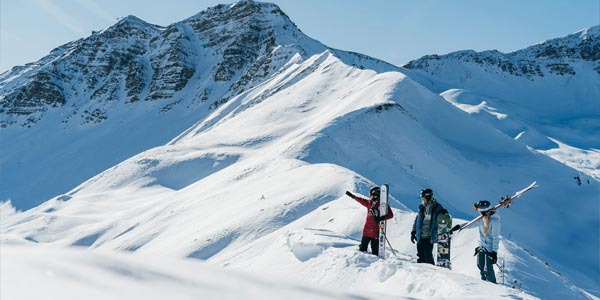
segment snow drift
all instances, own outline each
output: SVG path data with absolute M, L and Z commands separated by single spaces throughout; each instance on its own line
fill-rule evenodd
M 238 12 L 274 31 L 275 40 L 286 42 L 268 51 L 280 53 L 285 45 L 285 55 L 273 56 L 267 66 L 277 60 L 276 67 L 240 89 L 227 89 L 231 94 L 214 106 L 200 104 L 195 110 L 178 103 L 157 118 L 157 102 L 146 102 L 135 110 L 124 109 L 97 125 L 65 127 L 73 136 L 62 135 L 51 123 L 59 117 L 46 117 L 28 129 L 9 127 L 4 129 L 14 144 L 2 143 L 15 160 L 5 159 L 1 168 L 31 174 L 43 167 L 58 166 L 59 173 L 93 160 L 98 174 L 70 190 L 65 185 L 53 190 L 58 195 L 24 212 L 14 212 L 11 206 L 2 205 L 2 245 L 12 243 L 87 247 L 94 253 L 113 250 L 131 252 L 133 257 L 158 259 L 194 258 L 232 269 L 254 273 L 264 270 L 272 277 L 280 277 L 308 284 L 371 295 L 378 286 L 386 289 L 385 296 L 480 298 L 482 289 L 488 297 L 587 298 L 581 287 L 591 289 L 597 286 L 599 235 L 591 232 L 599 229 L 598 203 L 588 201 L 600 193 L 600 183 L 592 177 L 589 184 L 578 185 L 573 182 L 571 168 L 532 149 L 495 128 L 461 110 L 404 74 L 405 70 L 362 55 L 327 48 L 292 29 L 291 21 L 273 9 L 274 5 L 244 1 L 232 6 L 220 6 L 209 11 L 212 21 Z M 504 238 L 500 254 L 505 267 L 506 286 L 493 286 L 479 280 L 472 256 L 475 240 L 474 231 L 460 233 L 453 245 L 454 271 L 413 264 L 414 246 L 408 241 L 419 189 L 432 186 L 439 201 L 456 217 L 466 220 L 474 216 L 470 205 L 479 199 L 493 200 L 522 188 L 534 180 L 541 186 L 517 201 L 511 208 L 500 211 Z M 384 262 L 355 251 L 365 211 L 343 195 L 346 189 L 365 194 L 371 185 L 390 183 L 393 208 L 399 213 L 390 224 L 390 240 L 401 254 Z M 53 150 L 52 162 L 36 164 L 33 159 L 44 154 L 33 149 L 26 163 L 20 167 L 16 155 L 30 140 L 46 137 Z M 215 87 L 224 83 L 199 76 L 198 87 Z M 198 90 L 177 93 L 183 103 L 191 104 Z M 65 181 L 71 183 L 88 178 L 82 172 Z M 197 47 L 194 34 L 183 44 Z M 134 135 L 124 128 L 142 128 Z M 196 20 L 197 29 L 209 25 Z M 117 164 L 106 158 L 125 160 Z M 86 268 L 87 262 L 73 268 Z M 26 271 L 39 274 L 39 268 Z

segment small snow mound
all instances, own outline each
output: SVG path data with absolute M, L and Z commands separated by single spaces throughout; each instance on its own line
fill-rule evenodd
M 540 149 L 544 150 L 558 148 L 558 144 L 557 144 L 551 140 L 546 136 L 534 130 L 527 130 L 519 133 L 514 139 L 519 141 L 536 149 Z
M 444 99 L 452 103 L 460 103 L 464 104 L 477 105 L 482 102 L 482 97 L 467 90 L 463 89 L 449 89 L 439 94 L 444 98 Z
M 398 265 L 386 264 L 378 264 L 375 268 L 375 273 L 377 276 L 377 281 L 380 282 L 384 282 L 394 275 L 397 271 L 398 269 Z
M 303 262 L 316 257 L 323 253 L 328 248 L 344 248 L 358 245 L 356 241 L 350 237 L 334 233 L 330 230 L 305 228 L 305 229 L 288 233 L 287 238 L 287 244 L 290 250 L 299 261 Z

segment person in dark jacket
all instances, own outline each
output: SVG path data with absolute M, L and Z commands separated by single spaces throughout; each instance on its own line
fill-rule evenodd
M 419 207 L 418 213 L 415 219 L 411 233 L 411 241 L 413 244 L 417 241 L 417 263 L 426 263 L 435 264 L 433 256 L 433 244 L 437 242 L 437 216 L 441 213 L 449 213 L 436 200 L 431 189 L 427 188 L 422 190 L 419 196 L 421 199 L 422 203 Z
M 379 212 L 380 201 L 379 203 L 380 195 L 380 187 L 374 187 L 370 189 L 370 199 L 365 199 L 357 196 L 346 190 L 346 195 L 352 198 L 363 206 L 367 208 L 367 215 L 364 227 L 363 228 L 363 233 L 359 250 L 366 253 L 369 242 L 371 245 L 372 255 L 378 255 L 379 245 L 379 221 L 386 220 L 393 218 L 393 213 L 389 205 L 387 205 L 387 214 L 382 217 Z

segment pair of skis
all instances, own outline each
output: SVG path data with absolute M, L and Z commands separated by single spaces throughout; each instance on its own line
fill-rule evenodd
M 379 248 L 378 257 L 384 259 L 386 251 L 386 242 L 393 254 L 396 255 L 396 252 L 391 245 L 391 244 L 387 238 L 386 233 L 386 220 L 381 220 L 378 225 L 379 225 Z M 388 212 L 387 209 L 388 205 L 389 193 L 389 187 L 387 184 L 383 184 L 380 188 L 380 197 L 379 210 L 380 216 L 386 216 Z
M 386 242 L 387 241 L 389 245 L 386 235 L 386 220 L 381 220 L 379 223 L 379 248 L 378 257 L 385 258 Z M 387 215 L 387 211 L 389 191 L 389 187 L 387 184 L 383 184 L 380 188 L 380 194 L 379 213 L 381 217 Z M 393 249 L 390 243 L 390 248 L 394 251 Z
M 505 207 L 509 207 L 512 202 L 516 199 L 520 197 L 525 193 L 533 189 L 534 188 L 538 187 L 538 186 L 535 181 L 527 187 L 521 190 L 516 192 L 513 196 L 507 197 L 503 197 L 499 203 L 490 210 L 495 211 L 500 208 Z M 479 215 L 479 216 L 470 221 L 462 225 L 457 229 L 453 231 L 457 233 L 470 226 L 478 221 L 483 218 L 483 215 Z

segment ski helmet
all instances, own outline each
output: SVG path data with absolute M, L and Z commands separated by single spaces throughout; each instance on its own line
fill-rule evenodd
M 432 189 L 429 188 L 421 190 L 420 195 L 419 193 L 419 198 L 424 198 L 430 201 L 433 199 L 433 193 Z
M 485 212 L 489 211 L 492 207 L 490 202 L 486 200 L 482 200 L 477 203 L 474 203 L 474 209 L 480 212 Z
M 376 186 L 370 189 L 369 193 L 371 197 L 379 197 L 380 195 L 380 187 Z

